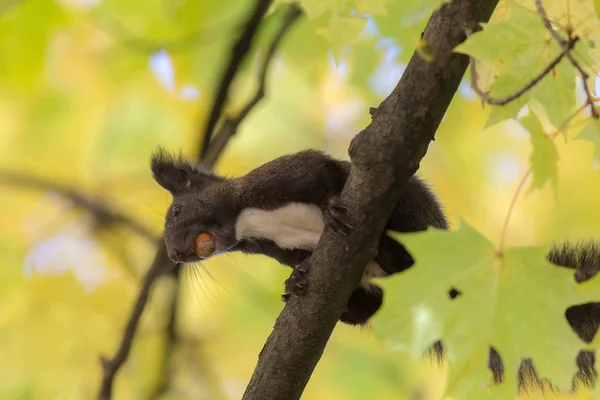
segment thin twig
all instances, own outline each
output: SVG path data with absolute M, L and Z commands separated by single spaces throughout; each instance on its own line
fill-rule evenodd
M 499 253 L 503 252 L 506 241 L 509 223 L 517 200 L 524 187 L 526 182 L 533 172 L 533 168 L 530 166 L 522 178 L 511 200 L 504 222 L 499 243 Z M 545 134 L 548 140 L 552 141 L 564 130 L 565 130 L 570 123 L 587 105 L 585 104 L 577 108 L 553 133 Z
M 118 350 L 114 357 L 110 359 L 104 357 L 100 357 L 102 366 L 103 374 L 98 400 L 110 400 L 112 396 L 112 389 L 115 375 L 126 360 L 130 352 L 132 343 L 138 326 L 141 315 L 147 303 L 150 291 L 153 284 L 157 277 L 161 275 L 165 266 L 162 259 L 167 257 L 166 250 L 163 246 L 159 246 L 159 250 L 152 265 L 145 276 L 133 309 L 124 331 L 123 337 Z
M 563 52 L 574 67 L 577 69 L 581 76 L 584 90 L 587 97 L 586 104 L 590 106 L 591 116 L 597 120 L 600 116 L 594 104 L 593 96 L 589 88 L 587 81 L 589 75 L 571 53 L 571 48 L 567 45 L 578 36 L 572 37 L 572 32 L 568 30 L 569 39 L 565 40 L 553 27 L 542 4 L 542 0 L 534 0 L 538 13 L 540 16 L 544 25 L 551 35 L 561 47 Z
M 60 194 L 72 201 L 74 205 L 89 212 L 94 217 L 97 224 L 101 227 L 105 228 L 116 225 L 121 225 L 128 228 L 132 231 L 153 243 L 158 238 L 148 228 L 124 214 L 113 210 L 104 200 L 90 196 L 84 194 L 78 190 L 26 174 L 13 171 L 4 170 L 0 170 L 0 183 L 41 191 L 52 191 Z
M 476 61 L 471 55 L 470 57 L 470 64 L 471 86 L 472 90 L 480 97 L 482 101 L 491 105 L 496 105 L 500 106 L 505 105 L 520 97 L 531 89 L 556 67 L 565 56 L 574 46 L 579 39 L 579 37 L 575 37 L 566 42 L 567 52 L 562 52 L 541 72 L 527 83 L 524 87 L 513 93 L 503 98 L 494 98 L 489 96 L 488 92 L 484 92 L 478 85 L 478 76 L 475 65 Z
M 292 3 L 284 15 L 282 24 L 274 39 L 267 50 L 259 75 L 259 80 L 257 89 L 254 95 L 235 118 L 227 118 L 223 123 L 211 142 L 210 145 L 203 158 L 203 164 L 210 167 L 213 167 L 219 155 L 223 150 L 230 138 L 236 133 L 239 126 L 246 117 L 265 95 L 267 76 L 274 56 L 279 46 L 281 41 L 292 25 L 302 14 L 301 8 L 297 5 Z
M 265 92 L 267 78 L 271 61 L 275 54 L 283 38 L 288 31 L 290 27 L 302 14 L 301 7 L 292 2 L 289 6 L 283 18 L 282 24 L 274 39 L 268 49 L 259 76 L 258 89 L 254 96 L 234 120 L 238 125 L 264 96 Z
M 507 235 L 509 223 L 517 200 L 520 194 L 524 188 L 526 183 L 528 179 L 531 175 L 533 170 L 531 166 L 526 172 L 522 178 L 511 200 L 503 226 L 500 239 L 499 246 L 499 253 L 502 254 L 504 247 Z
M 202 160 L 205 154 L 208 150 L 213 131 L 220 117 L 229 93 L 229 89 L 239 68 L 249 50 L 263 18 L 272 3 L 272 0 L 257 0 L 251 16 L 246 23 L 245 28 L 233 47 L 231 57 L 227 67 L 222 76 L 208 121 L 207 122 L 198 152 Z
M 119 349 L 113 359 L 109 360 L 103 359 L 103 376 L 98 400 L 110 400 L 114 378 L 116 374 L 126 360 L 140 319 L 147 302 L 149 292 L 155 280 L 162 275 L 170 270 L 176 275 L 181 266 L 177 263 L 174 268 L 169 267 L 172 265 L 167 255 L 163 239 L 157 243 L 158 250 L 152 264 L 145 277 L 137 299 L 124 332 Z M 292 4 L 289 11 L 284 18 L 284 24 L 274 39 L 265 59 L 259 85 L 261 94 L 254 96 L 242 110 L 239 115 L 232 119 L 235 123 L 221 128 L 214 137 L 219 141 L 204 142 L 209 147 L 200 149 L 199 154 L 211 152 L 211 158 L 199 158 L 206 160 L 202 163 L 209 167 L 213 167 L 225 146 L 243 120 L 264 94 L 264 88 L 268 66 L 271 62 L 276 48 L 281 41 L 284 34 L 291 26 L 297 17 L 297 6 Z M 254 36 L 258 30 L 256 24 L 260 22 L 260 18 L 255 25 L 256 11 L 249 18 L 244 36 Z M 174 329 L 175 319 L 172 314 L 168 328 L 171 341 L 175 338 Z M 236 50 L 241 43 L 250 43 L 252 38 L 242 38 L 234 45 Z M 219 116 L 225 99 L 221 102 L 215 100 L 215 107 L 219 107 Z M 247 54 L 247 50 L 242 52 L 235 50 L 232 52 L 243 58 Z M 258 0 L 256 8 L 260 10 L 260 5 L 264 6 L 265 0 Z M 232 63 L 240 64 L 243 59 L 232 59 Z M 174 297 L 172 312 L 175 312 L 177 302 Z M 210 149 L 218 144 L 220 151 L 215 151 Z M 237 68 L 235 68 L 230 80 L 234 79 Z M 167 386 L 163 385 L 159 390 L 166 390 Z M 229 86 L 229 83 L 221 86 Z
M 170 368 L 170 359 L 175 347 L 175 345 L 178 341 L 178 336 L 176 327 L 177 321 L 177 312 L 179 305 L 179 298 L 178 294 L 180 277 L 182 269 L 182 265 L 179 264 L 173 269 L 172 274 L 176 282 L 175 288 L 171 298 L 169 317 L 166 328 L 166 340 L 164 353 L 165 355 L 165 360 L 163 361 L 164 369 L 161 377 L 161 380 L 158 385 L 148 398 L 150 400 L 157 400 L 169 390 L 172 372 Z

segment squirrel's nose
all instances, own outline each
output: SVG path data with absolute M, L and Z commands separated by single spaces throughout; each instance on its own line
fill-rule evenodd
M 173 261 L 176 262 L 180 262 L 183 260 L 184 256 L 185 255 L 181 252 L 175 249 L 171 249 L 168 253 L 169 258 Z

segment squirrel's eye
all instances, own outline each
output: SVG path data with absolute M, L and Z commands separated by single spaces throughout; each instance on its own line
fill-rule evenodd
M 182 207 L 180 204 L 177 204 L 173 206 L 171 212 L 174 217 L 178 216 L 180 214 Z

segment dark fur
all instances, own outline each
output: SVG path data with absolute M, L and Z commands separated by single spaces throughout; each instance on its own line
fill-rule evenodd
M 306 250 L 283 250 L 269 240 L 237 241 L 235 237 L 235 223 L 242 210 L 249 207 L 272 210 L 291 202 L 304 202 L 319 205 L 326 215 L 330 201 L 339 195 L 348 177 L 351 166 L 349 162 L 336 160 L 317 150 L 308 150 L 275 159 L 238 178 L 227 178 L 218 176 L 208 169 L 193 165 L 181 157 L 174 158 L 160 148 L 152 157 L 151 166 L 155 180 L 173 195 L 173 202 L 167 213 L 165 224 L 165 240 L 169 256 L 173 261 L 186 262 L 199 261 L 193 251 L 195 238 L 199 232 L 208 231 L 215 237 L 217 252 L 238 251 L 250 254 L 262 254 L 273 258 L 282 264 L 298 269 L 310 256 L 311 252 Z M 420 179 L 414 177 L 409 180 L 385 228 L 401 232 L 411 232 L 423 230 L 430 226 L 447 230 L 448 225 L 440 205 L 435 196 Z M 578 246 L 564 245 L 553 249 L 548 256 L 549 261 L 560 266 L 577 269 L 576 278 L 579 283 L 594 276 L 600 267 L 600 246 L 590 243 Z M 353 293 L 340 319 L 344 323 L 355 325 L 364 324 L 382 306 L 383 291 L 373 284 L 368 290 L 359 286 Z M 388 275 L 410 268 L 414 261 L 402 245 L 385 234 L 381 237 L 376 261 Z M 600 323 L 600 302 L 570 307 L 565 315 L 573 328 L 584 341 L 591 341 Z M 593 351 L 580 352 L 577 362 L 580 369 L 575 379 L 576 384 L 591 384 L 596 376 Z M 519 371 L 520 386 L 542 385 L 543 380 L 538 377 L 530 360 L 524 360 Z M 489 364 L 497 383 L 502 380 L 504 370 L 500 355 L 491 347 Z M 431 350 L 439 359 L 443 354 L 443 345 L 437 341 Z M 170 212 L 174 204 L 182 204 L 182 211 L 177 217 Z M 452 299 L 461 294 L 452 288 L 448 293 Z
M 191 262 L 199 260 L 193 253 L 195 236 L 202 231 L 211 232 L 215 238 L 218 252 L 233 251 L 261 254 L 271 257 L 283 264 L 295 268 L 308 258 L 312 252 L 304 250 L 284 250 L 267 240 L 242 241 L 238 243 L 235 238 L 234 225 L 241 211 L 248 207 L 272 210 L 291 202 L 315 203 L 326 213 L 332 199 L 341 193 L 352 166 L 349 162 L 334 159 L 317 150 L 308 150 L 278 158 L 260 166 L 244 176 L 237 178 L 219 177 L 209 170 L 193 166 L 182 158 L 171 157 L 161 148 L 152 156 L 151 167 L 155 180 L 173 194 L 173 203 L 166 215 L 165 230 L 165 240 L 169 255 L 175 261 Z M 446 219 L 434 195 L 420 179 L 414 177 L 409 180 L 393 213 L 387 224 L 386 229 L 404 232 L 423 230 L 429 226 L 448 228 Z M 340 319 L 349 324 L 363 324 L 378 310 L 382 300 L 382 291 L 374 286 L 367 291 L 358 287 L 348 303 L 348 308 Z M 413 264 L 413 260 L 404 247 L 384 234 L 381 239 L 376 261 L 387 274 L 404 270 Z M 174 204 L 182 205 L 181 213 L 177 217 L 170 214 Z

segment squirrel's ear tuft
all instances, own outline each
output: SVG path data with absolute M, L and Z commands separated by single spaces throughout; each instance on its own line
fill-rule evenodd
M 187 173 L 188 168 L 181 164 L 180 160 L 177 160 L 163 148 L 159 147 L 151 156 L 151 168 L 154 180 L 161 186 L 172 194 L 175 195 L 183 192 L 191 183 L 188 172 Z
M 193 165 L 181 155 L 176 158 L 161 147 L 158 147 L 152 155 L 150 163 L 153 177 L 158 184 L 170 192 L 174 196 L 185 192 L 203 187 L 212 182 L 221 179 L 207 168 Z

